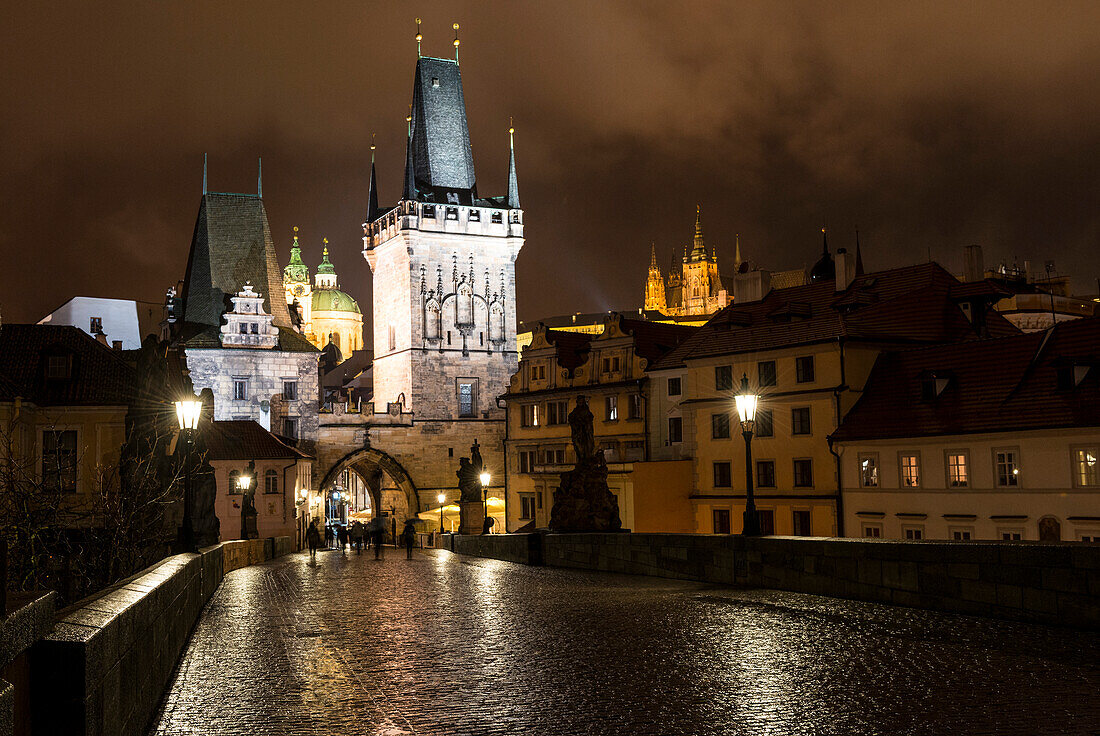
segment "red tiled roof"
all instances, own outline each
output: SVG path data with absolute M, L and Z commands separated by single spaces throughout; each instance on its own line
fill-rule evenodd
M 927 263 L 858 276 L 844 292 L 835 292 L 835 280 L 826 280 L 784 289 L 773 289 L 760 301 L 728 306 L 719 312 L 705 325 L 657 363 L 657 369 L 682 366 L 685 360 L 766 350 L 843 338 L 896 343 L 913 342 L 949 342 L 979 338 L 974 328 L 958 306 L 951 290 L 961 283 L 936 263 Z M 1018 330 L 1001 315 L 989 309 L 984 316 L 990 336 L 1017 334 Z
M 94 338 L 76 327 L 59 325 L 5 324 L 0 327 L 0 377 L 0 399 L 10 400 L 18 396 L 42 406 L 91 405 L 108 406 L 129 405 L 135 399 L 135 368 L 116 351 L 101 344 Z M 46 380 L 46 360 L 51 355 L 66 355 L 71 357 L 71 379 Z
M 310 456 L 287 444 L 253 420 L 227 420 L 210 422 L 204 433 L 204 438 L 210 460 L 244 460 L 309 458 Z
M 840 441 L 977 433 L 1049 428 L 1100 426 L 1100 318 L 1087 318 L 1059 324 L 1054 330 L 995 339 L 885 353 L 878 358 L 861 398 L 845 417 L 833 438 Z M 1082 382 L 1074 388 L 1059 388 L 1059 372 L 1071 371 L 1073 365 L 1090 366 Z M 948 381 L 941 394 L 933 399 L 924 398 L 921 380 L 933 377 Z

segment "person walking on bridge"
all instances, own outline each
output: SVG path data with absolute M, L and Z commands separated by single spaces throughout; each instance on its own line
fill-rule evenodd
M 407 559 L 413 559 L 413 548 L 416 538 L 415 520 L 411 518 L 406 520 L 402 533 L 402 539 L 406 548 L 407 554 Z
M 375 559 L 382 559 L 382 549 L 385 533 L 385 526 L 383 521 L 380 516 L 376 516 L 369 521 L 368 530 L 371 542 L 374 546 L 375 555 Z
M 311 559 L 315 558 L 317 550 L 321 544 L 321 535 L 317 527 L 317 519 L 311 521 L 307 531 L 307 541 L 310 553 Z

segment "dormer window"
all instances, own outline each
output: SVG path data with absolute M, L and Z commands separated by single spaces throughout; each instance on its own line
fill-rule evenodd
M 251 334 L 258 334 L 258 330 L 259 326 L 258 323 L 251 323 Z
M 469 220 L 472 222 L 480 222 L 480 210 L 471 210 L 469 213 Z
M 491 215 L 491 222 L 494 224 L 503 224 L 503 219 L 501 212 L 493 212 Z
M 446 211 L 445 220 L 458 220 L 458 207 L 447 207 Z
M 52 380 L 67 380 L 71 378 L 72 366 L 72 355 L 51 355 L 47 357 L 46 372 L 46 378 Z
M 932 401 L 940 397 L 942 394 L 951 383 L 951 376 L 945 373 L 929 372 L 925 372 L 921 378 L 921 391 L 922 399 L 926 401 Z
M 1073 390 L 1078 387 L 1090 372 L 1091 366 L 1074 364 L 1059 366 L 1057 369 L 1057 385 L 1059 390 Z
M 433 205 L 425 205 L 422 210 L 422 216 L 429 219 L 435 219 L 436 215 L 435 206 Z

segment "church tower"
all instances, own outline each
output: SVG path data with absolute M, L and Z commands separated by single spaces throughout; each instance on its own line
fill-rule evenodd
M 651 245 L 651 262 L 649 266 L 647 281 L 645 291 L 644 308 L 648 311 L 657 311 L 664 312 L 666 308 L 666 291 L 665 282 L 656 260 L 655 245 Z
M 506 195 L 488 198 L 478 195 L 459 64 L 456 60 L 421 57 L 417 62 L 407 140 L 403 195 L 394 207 L 377 207 L 373 166 L 368 221 L 364 225 L 363 252 L 373 274 L 374 401 L 378 411 L 396 403 L 415 414 L 417 422 L 499 417 L 495 398 L 506 392 L 510 377 L 518 367 L 514 262 L 524 243 L 514 152 L 511 145 Z
M 302 332 L 309 337 L 309 331 L 308 327 L 311 321 L 311 314 L 312 290 L 309 278 L 309 270 L 302 260 L 301 255 L 301 248 L 298 242 L 298 229 L 295 225 L 289 264 L 283 270 L 283 280 L 288 305 L 293 306 L 297 301 L 297 308 L 300 319 Z

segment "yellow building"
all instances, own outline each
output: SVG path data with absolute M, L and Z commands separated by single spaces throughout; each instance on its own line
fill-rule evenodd
M 299 329 L 313 345 L 322 350 L 331 343 L 339 350 L 341 361 L 350 356 L 352 352 L 363 349 L 363 317 L 357 301 L 339 288 L 337 275 L 329 257 L 326 238 L 324 242 L 322 260 L 316 271 L 314 285 L 310 285 L 308 268 L 302 260 L 297 234 L 294 234 L 290 262 L 284 269 L 284 283 L 287 301 L 298 318 Z
M 646 368 L 693 333 L 693 328 L 629 319 L 613 313 L 598 335 L 552 330 L 541 324 L 535 331 L 504 398 L 507 404 L 506 472 L 507 476 L 507 529 L 511 532 L 523 527 L 540 528 L 548 526 L 553 498 L 561 474 L 575 464 L 568 415 L 576 407 L 578 396 L 585 396 L 594 417 L 595 440 L 608 465 L 608 486 L 617 497 L 623 527 L 637 531 L 690 531 L 690 507 L 686 493 L 677 497 L 673 489 L 686 489 L 689 462 L 650 462 L 646 416 L 648 384 Z
M 690 459 L 693 466 L 690 491 L 696 533 L 739 533 L 747 494 L 745 445 L 733 402 L 744 376 L 761 399 L 751 451 L 756 503 L 765 533 L 823 536 L 843 534 L 836 456 L 831 453 L 828 437 L 858 398 L 877 355 L 890 346 L 972 340 L 988 335 L 1014 334 L 1017 330 L 989 308 L 990 295 L 981 290 L 958 291 L 959 282 L 935 263 L 864 275 L 856 273 L 855 260 L 841 250 L 835 265 L 827 251 L 813 271 L 815 280 L 804 286 L 771 290 L 759 300 L 731 305 L 651 368 L 650 439 L 655 459 Z

